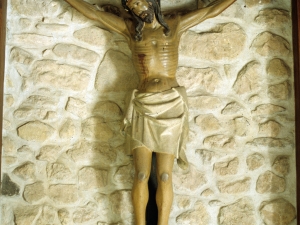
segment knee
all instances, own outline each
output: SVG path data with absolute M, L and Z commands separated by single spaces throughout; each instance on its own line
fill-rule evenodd
M 162 182 L 166 182 L 170 180 L 170 174 L 165 172 L 161 174 L 160 175 L 160 179 Z
M 146 172 L 140 171 L 141 172 L 137 172 L 137 180 L 140 181 L 146 181 L 148 176 Z

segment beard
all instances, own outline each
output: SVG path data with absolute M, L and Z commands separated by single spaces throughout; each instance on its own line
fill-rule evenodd
M 142 21 L 148 23 L 152 23 L 154 19 L 155 14 L 154 9 L 152 5 L 149 5 L 148 9 L 142 12 L 139 16 Z

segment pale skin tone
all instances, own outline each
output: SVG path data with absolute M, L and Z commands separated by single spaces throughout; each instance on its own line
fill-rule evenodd
M 178 47 L 181 35 L 190 28 L 209 18 L 217 16 L 236 0 L 219 0 L 212 4 L 208 7 L 199 9 L 183 15 L 179 15 L 164 19 L 171 31 L 168 35 L 164 35 L 164 27 L 158 22 L 156 17 L 150 22 L 144 23 L 142 39 L 137 42 L 134 37 L 135 33 L 135 28 L 132 21 L 123 19 L 110 13 L 99 11 L 89 4 L 81 0 L 65 0 L 85 16 L 93 20 L 98 21 L 100 26 L 123 35 L 126 39 L 132 52 L 132 60 L 140 80 L 138 90 L 141 92 L 161 92 L 179 86 L 175 76 L 178 63 Z M 149 196 L 148 191 L 148 181 L 150 174 L 152 152 L 146 148 L 137 148 L 133 150 L 133 154 L 136 172 L 132 192 L 135 215 L 135 225 L 146 225 L 145 211 Z M 157 175 L 158 185 L 156 199 L 158 210 L 158 225 L 167 225 L 173 199 L 172 174 L 174 160 L 174 156 L 170 154 L 157 153 Z M 141 18 L 147 16 L 142 12 L 148 9 L 149 3 L 145 0 L 129 0 L 127 3 L 128 8 L 135 14 Z

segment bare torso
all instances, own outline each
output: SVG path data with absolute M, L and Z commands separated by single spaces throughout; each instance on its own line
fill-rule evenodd
M 159 92 L 179 86 L 176 80 L 176 71 L 178 63 L 178 48 L 180 37 L 183 32 L 207 19 L 218 15 L 236 0 L 221 0 L 215 1 L 207 7 L 198 9 L 184 14 L 168 16 L 163 19 L 169 27 L 171 32 L 168 36 L 164 36 L 164 28 L 157 22 L 156 17 L 150 16 L 151 12 L 150 7 L 153 3 L 143 0 L 124 0 L 127 9 L 136 16 L 145 21 L 143 29 L 142 40 L 137 42 L 135 39 L 136 31 L 134 22 L 129 19 L 124 19 L 110 13 L 96 10 L 91 4 L 81 0 L 65 0 L 80 12 L 89 18 L 97 21 L 105 28 L 111 31 L 114 31 L 122 35 L 128 40 L 130 48 L 132 52 L 133 62 L 138 75 L 140 79 L 139 90 L 142 92 Z
M 178 64 L 178 47 L 180 38 L 176 35 L 176 31 L 171 29 L 177 29 L 174 21 L 170 23 L 171 33 L 166 37 L 163 32 L 163 27 L 159 26 L 158 29 L 143 29 L 143 39 L 140 41 L 131 40 L 129 45 L 132 52 L 132 59 L 136 70 L 139 77 L 140 81 L 138 89 L 142 92 L 159 92 L 170 89 L 178 86 L 176 79 L 176 71 Z

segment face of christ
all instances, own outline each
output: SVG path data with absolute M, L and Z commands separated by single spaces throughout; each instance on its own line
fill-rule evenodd
M 155 15 L 153 7 L 151 3 L 152 2 L 148 2 L 145 0 L 129 0 L 126 4 L 130 10 L 144 22 L 148 23 L 152 23 Z

